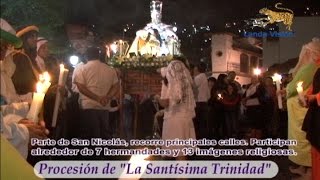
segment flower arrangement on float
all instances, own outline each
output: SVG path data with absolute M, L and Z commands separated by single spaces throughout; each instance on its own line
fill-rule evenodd
M 177 35 L 176 36 L 177 27 L 163 23 L 161 19 L 162 17 L 162 2 L 157 0 L 152 0 L 150 3 L 150 13 L 151 21 L 144 28 L 137 31 L 136 35 L 130 47 L 126 41 L 120 39 L 106 46 L 106 52 L 107 62 L 110 66 L 127 69 L 135 69 L 144 71 L 149 70 L 154 70 L 160 67 L 167 66 L 173 58 L 173 56 L 181 56 L 181 52 L 180 49 L 181 43 Z
M 111 66 L 116 68 L 125 69 L 137 70 L 148 71 L 154 71 L 157 69 L 168 65 L 173 58 L 173 56 L 171 55 L 166 55 L 158 56 L 151 54 L 146 53 L 146 54 L 141 55 L 131 54 L 131 52 L 128 56 L 128 49 L 129 47 L 127 42 L 125 41 L 119 40 L 109 45 L 106 45 L 106 63 Z
M 156 69 L 162 67 L 167 66 L 173 58 L 174 57 L 170 55 L 168 56 L 163 56 L 157 57 L 150 55 L 144 54 L 146 55 L 139 56 L 135 56 L 130 58 L 122 57 L 123 58 L 116 57 L 112 57 L 109 61 L 108 59 L 107 64 L 114 67 L 128 69 L 145 70 L 150 69 L 148 70 Z

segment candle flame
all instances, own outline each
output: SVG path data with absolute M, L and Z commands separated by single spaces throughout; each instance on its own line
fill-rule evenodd
M 255 75 L 259 76 L 261 73 L 261 69 L 257 68 L 256 67 L 253 71 L 254 75 Z
M 297 87 L 302 87 L 303 83 L 303 81 L 299 81 L 297 84 Z
M 39 81 L 44 81 L 44 77 L 43 74 L 39 74 Z
M 302 94 L 303 92 L 303 88 L 302 84 L 303 86 L 303 81 L 301 81 L 297 83 L 297 88 L 296 89 L 299 94 Z
M 60 71 L 63 71 L 64 69 L 64 64 L 60 64 Z
M 136 180 L 140 179 L 146 169 L 146 167 L 149 162 L 150 161 L 145 158 L 147 158 L 151 155 L 147 155 L 140 154 L 136 155 L 132 155 L 129 161 L 129 162 L 133 169 L 136 169 L 137 167 L 141 167 L 139 174 L 135 174 L 132 176 L 130 176 L 130 179 L 134 179 Z M 127 177 L 127 174 L 124 170 L 119 179 L 120 180 L 126 179 L 124 178 Z
M 110 45 L 110 47 L 113 52 L 114 53 L 118 52 L 117 51 L 118 46 L 116 45 L 118 44 L 114 43 Z
M 39 81 L 36 85 L 37 93 L 44 93 L 44 87 L 42 83 L 40 82 Z
M 50 82 L 51 78 L 48 72 L 47 71 L 43 73 L 43 75 L 44 81 L 49 82 Z
M 138 163 L 142 161 L 144 161 L 151 155 L 132 155 L 130 159 L 130 162 L 133 163 Z
M 272 76 L 273 81 L 281 81 L 282 77 L 280 74 L 276 73 L 275 73 L 273 77 Z

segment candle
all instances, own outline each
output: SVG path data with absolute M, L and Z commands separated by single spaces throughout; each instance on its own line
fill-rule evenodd
M 106 57 L 109 58 L 111 57 L 110 50 L 109 46 L 108 45 L 104 46 L 106 47 Z
M 219 93 L 218 96 L 218 100 L 219 100 L 223 99 L 222 95 Z
M 110 45 L 110 49 L 111 49 L 113 54 L 115 54 L 117 53 L 118 46 L 115 41 L 114 43 Z M 115 55 L 113 55 L 113 56 L 114 56 Z
M 174 53 L 175 48 L 175 44 L 176 43 L 172 42 L 172 55 L 175 55 L 175 51 Z M 173 40 L 172 39 L 172 41 L 173 41 Z
M 42 74 L 41 73 L 39 80 L 40 78 L 40 82 L 41 80 L 44 86 L 44 92 L 46 93 L 49 88 L 51 84 L 50 79 L 51 81 L 51 78 L 48 72 L 47 71 L 45 72 Z
M 257 68 L 256 67 L 253 71 L 254 75 L 256 75 L 258 77 L 261 73 L 261 69 Z
M 272 77 L 276 84 L 276 88 L 277 92 L 281 90 L 280 84 L 281 82 L 282 76 L 279 74 L 275 73 L 273 77 Z M 283 109 L 282 100 L 281 94 L 279 93 L 277 97 L 278 103 L 278 105 L 279 109 Z
M 38 116 L 42 107 L 45 94 L 44 92 L 45 88 L 43 84 L 40 82 L 39 81 L 36 85 L 37 92 L 34 93 L 30 109 L 27 115 L 27 119 L 33 120 L 36 123 L 38 123 L 39 118 Z
M 63 64 L 60 64 L 60 68 L 59 79 L 58 84 L 61 86 L 65 85 L 67 79 L 67 75 L 69 71 L 68 69 L 65 69 Z
M 66 83 L 68 75 L 69 70 L 64 68 L 64 65 L 62 64 L 60 64 L 60 69 L 58 85 L 60 86 L 57 88 L 55 103 L 53 114 L 52 125 L 52 127 L 56 127 L 58 113 L 59 107 L 61 101 L 61 97 L 60 93 L 59 88 L 60 87 L 64 87 L 64 86 Z
M 149 162 L 150 161 L 144 160 L 150 156 L 148 155 L 132 155 L 128 163 L 129 165 L 130 163 L 130 168 L 135 169 L 138 167 L 142 167 L 141 168 L 140 174 L 127 174 L 126 168 L 124 171 L 123 171 L 119 178 L 119 180 L 122 180 L 130 178 L 130 180 L 139 180 L 145 171 L 146 169 L 146 167 Z
M 297 83 L 297 88 L 296 89 L 298 93 L 300 101 L 301 101 L 303 106 L 306 106 L 306 102 L 304 97 L 302 84 L 304 83 L 301 81 Z
M 121 57 L 123 53 L 123 41 L 121 40 L 119 40 L 119 57 Z
M 127 56 L 129 48 L 130 48 L 130 46 L 127 41 L 123 41 L 124 49 L 125 49 L 124 54 L 126 56 Z

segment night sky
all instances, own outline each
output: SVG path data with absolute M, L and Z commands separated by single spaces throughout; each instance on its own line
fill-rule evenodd
M 285 7 L 293 10 L 296 16 L 320 16 L 320 0 L 163 0 L 163 12 L 162 21 L 167 24 L 175 25 L 178 29 L 177 34 L 181 41 L 181 47 L 183 52 L 187 52 L 189 56 L 200 57 L 206 57 L 209 61 L 210 55 L 211 33 L 216 32 L 229 32 L 241 34 L 240 30 L 244 30 L 244 20 L 257 17 L 261 8 L 267 7 L 274 11 L 274 5 L 279 2 L 282 3 L 281 7 Z M 99 39 L 105 42 L 111 42 L 117 39 L 124 39 L 130 42 L 135 36 L 136 31 L 143 28 L 146 24 L 150 22 L 150 13 L 149 8 L 150 0 L 70 0 L 65 1 L 67 11 L 66 18 L 66 23 L 84 24 L 89 26 Z M 193 27 L 198 29 L 196 34 Z
M 283 6 L 292 9 L 295 13 L 296 16 L 301 16 L 310 15 L 313 11 L 314 14 L 317 10 L 320 16 L 320 0 L 286 0 L 284 1 L 274 0 L 196 0 L 163 0 L 163 22 L 170 24 L 176 22 L 178 26 L 190 26 L 194 24 L 198 26 L 210 25 L 214 31 L 216 30 L 220 31 L 224 30 L 226 22 L 238 22 L 248 18 L 256 16 L 260 8 L 267 7 L 272 8 L 278 2 L 282 2 Z M 123 29 L 124 25 L 133 23 L 138 27 L 142 27 L 150 21 L 149 6 L 150 0 L 71 0 L 66 1 L 68 17 L 67 22 L 91 24 L 92 23 L 96 25 L 105 27 L 111 30 Z M 309 6 L 309 11 L 306 10 Z

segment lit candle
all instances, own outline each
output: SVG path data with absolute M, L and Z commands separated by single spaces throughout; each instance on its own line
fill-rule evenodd
M 118 46 L 115 41 L 114 43 L 110 45 L 110 47 L 112 51 L 113 54 L 116 54 L 117 52 Z
M 144 160 L 150 156 L 148 155 L 132 155 L 128 163 L 129 165 L 130 163 L 130 168 L 135 169 L 138 167 L 142 167 L 141 168 L 140 174 L 127 174 L 126 168 L 119 177 L 119 180 L 122 180 L 130 178 L 130 180 L 139 180 L 144 173 L 144 172 L 146 169 L 146 167 L 149 162 L 150 161 Z
M 51 78 L 48 72 L 47 71 L 42 74 L 43 81 L 42 79 L 44 87 L 44 92 L 46 93 L 49 88 L 51 84 L 50 79 L 51 81 Z
M 58 85 L 60 86 L 57 88 L 55 103 L 53 114 L 52 125 L 52 127 L 56 127 L 58 113 L 59 107 L 61 101 L 61 97 L 60 93 L 59 88 L 60 87 L 64 87 L 66 83 L 68 75 L 69 70 L 64 68 L 64 65 L 62 64 L 60 64 L 60 69 Z
M 44 98 L 45 96 L 45 91 L 44 93 L 45 88 L 43 84 L 40 82 L 39 81 L 36 85 L 37 92 L 34 93 L 30 109 L 27 115 L 27 119 L 33 120 L 36 123 L 38 123 L 39 118 L 38 116 L 42 107 Z
M 175 55 L 174 49 L 175 51 L 175 42 L 172 42 L 172 55 Z M 171 41 L 173 41 L 172 39 Z
M 297 88 L 296 89 L 298 93 L 300 101 L 301 101 L 303 106 L 306 106 L 306 102 L 304 97 L 302 84 L 304 83 L 301 81 L 297 83 Z
M 128 55 L 128 51 L 130 47 L 130 46 L 127 41 L 123 41 L 124 49 L 125 49 L 124 52 L 124 56 L 127 56 Z
M 253 71 L 253 74 L 257 76 L 258 77 L 261 73 L 261 69 L 257 68 L 256 67 Z
M 110 50 L 109 46 L 108 45 L 104 46 L 106 47 L 106 57 L 109 58 L 111 57 Z
M 223 99 L 222 95 L 219 93 L 218 96 L 218 100 L 219 100 Z
M 282 76 L 279 74 L 275 73 L 273 77 L 272 77 L 276 84 L 276 88 L 277 92 L 281 90 L 280 84 L 281 82 Z M 277 97 L 278 103 L 278 105 L 279 109 L 283 109 L 282 100 L 281 94 L 279 93 Z
M 119 57 L 122 57 L 123 51 L 123 41 L 121 40 L 119 40 Z
M 58 84 L 61 86 L 65 85 L 67 78 L 67 77 L 69 70 L 64 68 L 64 65 L 62 64 L 60 64 L 60 68 L 59 79 Z

